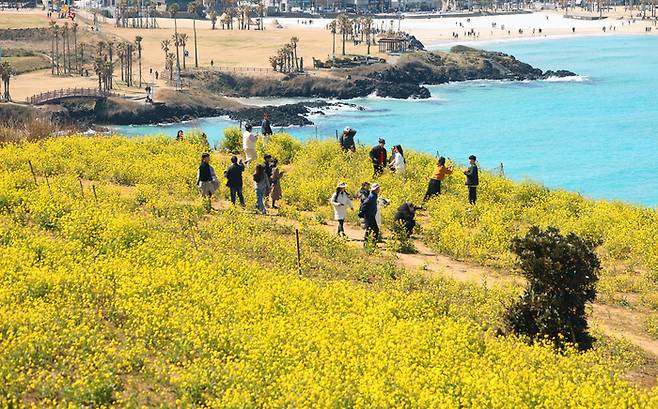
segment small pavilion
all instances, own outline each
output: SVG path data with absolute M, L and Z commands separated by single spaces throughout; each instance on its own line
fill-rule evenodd
M 408 41 L 406 38 L 398 37 L 384 37 L 378 39 L 379 49 L 380 53 L 404 53 L 408 51 Z

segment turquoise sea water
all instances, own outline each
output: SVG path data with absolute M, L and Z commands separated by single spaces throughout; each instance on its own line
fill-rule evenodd
M 468 154 L 476 154 L 482 167 L 492 169 L 503 162 L 506 175 L 516 180 L 529 179 L 540 181 L 549 186 L 580 192 L 589 197 L 615 199 L 657 207 L 658 200 L 658 37 L 652 36 L 586 37 L 482 44 L 483 48 L 511 53 L 521 60 L 543 69 L 568 69 L 582 76 L 573 81 L 506 82 L 480 81 L 430 87 L 433 97 L 429 100 L 396 100 L 369 98 L 350 101 L 366 108 L 366 111 L 339 111 L 315 118 L 318 136 L 333 136 L 335 130 L 350 126 L 358 130 L 357 137 L 361 143 L 373 144 L 380 137 L 386 138 L 388 146 L 399 143 L 406 147 L 443 155 L 465 164 Z M 120 131 L 133 135 L 165 132 L 173 137 L 177 129 L 203 128 L 213 141 L 219 139 L 223 128 L 236 123 L 222 119 L 204 119 L 189 123 L 160 127 L 121 127 Z M 288 129 L 302 139 L 316 136 L 316 127 Z

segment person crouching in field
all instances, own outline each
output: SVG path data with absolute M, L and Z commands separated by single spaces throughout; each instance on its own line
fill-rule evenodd
M 257 201 L 256 206 L 262 215 L 266 214 L 266 209 L 264 204 L 264 200 L 267 191 L 270 185 L 269 179 L 262 164 L 258 164 L 253 175 L 254 185 Z
M 344 223 L 346 216 L 348 207 L 353 210 L 353 205 L 351 200 L 349 196 L 346 191 L 347 183 L 342 182 L 337 185 L 336 190 L 331 197 L 330 202 L 334 209 L 334 218 L 338 223 L 338 227 L 337 234 L 339 235 L 346 236 L 344 230 Z
M 243 177 L 242 175 L 245 169 L 244 164 L 241 159 L 238 163 L 238 159 L 235 155 L 231 157 L 231 164 L 224 173 L 224 175 L 227 180 L 226 185 L 230 191 L 230 196 L 232 204 L 235 205 L 236 195 L 239 199 L 241 207 L 245 206 L 243 191 Z
M 245 163 L 248 164 L 257 158 L 256 146 L 257 138 L 252 132 L 252 124 L 245 124 L 245 130 L 243 133 L 243 148 L 245 155 Z
M 367 243 L 369 239 L 377 242 L 380 235 L 379 227 L 376 220 L 376 217 L 378 209 L 378 197 L 380 190 L 380 185 L 376 183 L 371 186 L 369 196 L 361 205 L 359 216 L 365 219 L 366 230 L 364 240 Z
M 403 229 L 403 230 L 409 238 L 412 235 L 414 227 L 416 226 L 415 216 L 416 210 L 421 209 L 410 202 L 405 202 L 398 208 L 394 216 L 394 221 L 396 225 Z
M 475 205 L 477 198 L 477 187 L 479 183 L 478 172 L 478 168 L 476 162 L 476 155 L 469 155 L 469 167 L 464 173 L 466 176 L 466 183 L 465 183 L 468 188 L 469 194 L 468 196 L 470 205 Z
M 426 201 L 437 195 L 441 194 L 441 184 L 444 179 L 448 175 L 452 174 L 453 170 L 453 166 L 447 167 L 445 165 L 446 160 L 444 157 L 440 157 L 437 164 L 432 177 L 429 182 L 427 191 L 423 200 Z
M 354 137 L 357 131 L 349 127 L 346 127 L 340 137 L 339 142 L 343 151 L 347 152 L 348 151 L 355 152 L 356 150 L 354 139 Z
M 201 159 L 201 163 L 198 170 L 197 179 L 197 184 L 203 197 L 210 197 L 214 194 L 218 187 L 218 181 L 215 172 L 213 168 L 210 164 L 210 155 L 207 153 L 203 153 Z

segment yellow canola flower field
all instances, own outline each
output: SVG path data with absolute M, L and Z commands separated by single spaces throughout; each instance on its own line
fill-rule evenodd
M 496 336 L 494 329 L 515 290 L 483 288 L 440 279 L 429 280 L 398 268 L 390 255 L 369 256 L 300 218 L 303 255 L 302 274 L 297 271 L 294 226 L 234 209 L 207 212 L 193 185 L 202 145 L 179 143 L 162 138 L 127 139 L 70 137 L 0 148 L 0 406 L 7 407 L 292 407 L 364 407 L 629 408 L 658 407 L 658 389 L 639 389 L 621 378 L 625 363 L 603 347 L 582 354 L 571 349 L 559 354 L 541 343 L 529 345 L 514 337 Z M 325 149 L 308 145 L 298 152 L 288 174 L 289 201 L 303 206 L 324 183 L 305 193 L 289 184 L 302 179 L 296 163 L 304 149 Z M 227 159 L 216 156 L 212 159 L 219 174 Z M 27 160 L 34 165 L 38 185 L 34 182 Z

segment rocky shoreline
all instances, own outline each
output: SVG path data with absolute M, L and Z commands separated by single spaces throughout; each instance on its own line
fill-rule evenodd
M 265 112 L 270 113 L 273 126 L 304 126 L 313 124 L 308 115 L 322 113 L 325 108 L 348 105 L 360 109 L 354 105 L 341 102 L 329 102 L 325 99 L 353 99 L 372 95 L 400 99 L 416 98 L 421 99 L 430 98 L 430 91 L 424 86 L 473 80 L 497 80 L 520 81 L 575 76 L 573 72 L 564 70 L 554 71 L 543 71 L 504 53 L 480 50 L 463 46 L 455 46 L 448 52 L 419 52 L 402 55 L 394 64 L 379 63 L 358 67 L 323 71 L 312 75 L 291 75 L 280 77 L 251 77 L 212 71 L 200 71 L 186 75 L 190 86 L 184 91 L 160 90 L 157 96 L 158 102 L 153 104 L 122 98 L 110 98 L 98 100 L 74 99 L 40 107 L 22 106 L 19 118 L 44 117 L 62 126 L 85 129 L 95 125 L 143 125 L 180 122 L 205 117 L 225 116 L 234 120 L 259 123 Z M 275 98 L 296 97 L 307 98 L 312 101 L 276 106 L 257 106 L 247 105 L 229 97 L 270 97 Z M 17 109 L 9 107 L 0 111 L 0 121 Z

